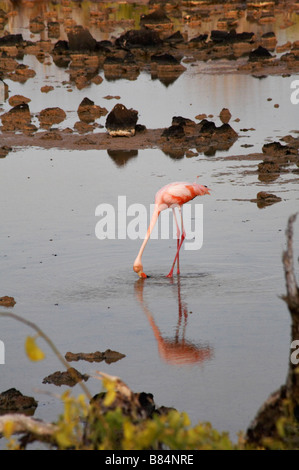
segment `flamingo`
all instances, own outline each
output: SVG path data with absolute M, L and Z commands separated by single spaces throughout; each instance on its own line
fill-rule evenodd
M 179 265 L 179 252 L 186 236 L 186 233 L 184 228 L 182 215 L 181 206 L 198 196 L 209 194 L 210 189 L 206 186 L 195 183 L 183 182 L 173 182 L 163 187 L 156 193 L 155 200 L 155 206 L 148 230 L 139 252 L 134 262 L 133 269 L 138 275 L 141 278 L 147 278 L 147 275 L 143 272 L 142 257 L 143 252 L 153 229 L 158 219 L 160 212 L 171 207 L 172 210 L 177 230 L 177 251 L 170 271 L 167 277 L 171 278 L 173 275 L 174 266 L 177 260 L 177 274 L 180 274 Z M 175 212 L 175 207 L 177 207 L 181 218 L 181 226 L 182 234 L 180 239 L 180 231 Z

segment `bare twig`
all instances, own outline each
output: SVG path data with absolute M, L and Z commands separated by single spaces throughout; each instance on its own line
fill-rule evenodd
M 296 280 L 294 269 L 293 252 L 293 225 L 297 217 L 297 213 L 289 217 L 288 224 L 286 231 L 287 243 L 287 249 L 283 253 L 283 262 L 285 274 L 287 294 L 284 298 L 290 307 L 292 308 L 291 312 L 292 314 L 294 305 L 299 311 L 299 290 L 297 285 Z

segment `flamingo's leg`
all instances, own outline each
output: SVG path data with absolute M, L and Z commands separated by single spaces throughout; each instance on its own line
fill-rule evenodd
M 180 212 L 181 221 L 181 225 L 182 233 L 181 237 L 180 242 L 177 247 L 177 251 L 175 257 L 170 271 L 167 277 L 172 277 L 173 275 L 173 271 L 175 263 L 179 257 L 179 252 L 186 236 L 186 233 L 184 228 L 182 215 L 181 208 L 182 207 L 178 206 L 179 214 Z M 177 224 L 177 220 L 175 218 L 176 222 Z M 179 272 L 178 273 L 179 275 Z
M 180 238 L 180 229 L 178 224 L 176 215 L 174 206 L 172 209 L 175 222 L 177 231 L 177 250 L 179 250 Z M 179 263 L 179 256 L 178 254 L 177 261 L 177 274 L 180 274 Z

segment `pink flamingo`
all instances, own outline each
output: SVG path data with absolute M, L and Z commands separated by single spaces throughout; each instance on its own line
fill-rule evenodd
M 155 200 L 155 207 L 146 236 L 142 244 L 139 252 L 134 262 L 133 269 L 139 276 L 141 278 L 145 278 L 148 276 L 143 272 L 142 255 L 144 250 L 161 211 L 170 208 L 172 209 L 177 231 L 177 251 L 170 271 L 167 277 L 172 277 L 174 266 L 177 260 L 177 274 L 180 274 L 179 265 L 179 252 L 185 238 L 186 234 L 183 223 L 181 208 L 181 206 L 198 196 L 209 194 L 209 189 L 205 186 L 196 183 L 180 182 L 174 182 L 163 187 L 156 193 Z M 175 207 L 178 207 L 181 220 L 181 224 L 182 234 L 180 239 L 180 231 L 175 212 Z

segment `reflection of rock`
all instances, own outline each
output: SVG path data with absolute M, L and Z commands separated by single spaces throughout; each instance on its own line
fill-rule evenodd
M 57 107 L 52 107 L 54 108 L 47 108 L 41 111 L 38 117 L 41 127 L 45 128 L 49 128 L 54 124 L 58 124 L 62 122 L 66 117 L 66 113 L 61 108 Z
M 274 51 L 275 48 L 277 43 L 277 40 L 274 32 L 266 32 L 268 33 L 264 33 L 261 38 L 261 46 L 268 49 L 272 51 Z
M 167 53 L 162 54 L 158 54 L 151 56 L 151 76 L 153 79 L 158 78 L 162 82 L 171 83 L 177 79 L 186 69 L 175 57 Z
M 3 307 L 13 307 L 16 303 L 14 298 L 12 297 L 6 296 L 2 296 L 4 297 L 0 297 L 0 306 Z
M 59 38 L 60 34 L 60 23 L 56 21 L 50 21 L 47 23 L 48 33 L 48 37 L 51 38 Z
M 135 135 L 135 127 L 137 122 L 138 116 L 138 111 L 131 109 L 127 109 L 124 105 L 120 104 L 116 104 L 112 110 L 108 115 L 106 121 L 106 127 L 109 134 L 113 136 L 131 136 Z
M 269 158 L 265 158 L 264 161 L 258 164 L 258 168 L 259 180 L 265 182 L 269 181 L 273 181 L 279 177 L 280 173 L 280 165 L 275 161 Z
M 67 352 L 65 356 L 66 360 L 70 362 L 72 361 L 76 361 L 83 360 L 90 362 L 100 362 L 104 361 L 108 364 L 115 362 L 125 357 L 125 355 L 113 350 L 107 349 L 107 350 L 103 352 L 97 351 L 93 353 L 81 353 L 83 352 L 77 353 Z
M 114 80 L 120 78 L 125 78 L 129 80 L 136 80 L 139 74 L 139 67 L 136 62 L 133 53 L 129 51 L 120 50 L 108 55 L 105 60 L 103 66 L 105 77 L 108 80 Z
M 169 30 L 173 29 L 173 24 L 169 17 L 166 14 L 162 8 L 159 8 L 147 14 L 142 14 L 140 17 L 140 25 L 148 29 L 158 31 L 163 34 L 169 34 Z
M 108 112 L 106 108 L 103 108 L 97 105 L 95 105 L 93 101 L 86 97 L 81 101 L 77 111 L 79 117 L 82 122 L 88 123 L 92 122 L 96 119 L 107 114 Z
M 70 368 L 66 371 L 62 372 L 58 371 L 44 378 L 42 383 L 47 384 L 53 384 L 58 386 L 65 385 L 72 387 L 76 385 L 79 382 L 88 380 L 89 376 L 85 374 L 81 374 L 80 372 L 73 368 Z
M 281 198 L 273 194 L 268 193 L 263 191 L 262 191 L 258 193 L 256 199 L 252 199 L 251 202 L 255 202 L 257 204 L 258 208 L 263 208 L 265 207 L 281 201 Z
M 5 158 L 7 155 L 12 149 L 11 147 L 5 145 L 0 147 L 0 158 Z M 0 306 L 1 304 L 1 297 L 0 299 Z
M 11 388 L 0 394 L 0 410 L 3 411 L 11 410 L 12 411 L 18 411 L 30 409 L 34 408 L 35 409 L 38 405 L 36 401 L 33 397 L 25 396 L 19 391 L 14 388 Z
M 30 19 L 29 26 L 30 32 L 36 34 L 41 32 L 45 29 L 45 25 L 42 18 L 39 16 Z
M 110 150 L 112 149 L 108 150 L 107 151 L 108 154 L 118 167 L 121 167 L 126 165 L 129 160 L 138 156 L 138 150 Z

